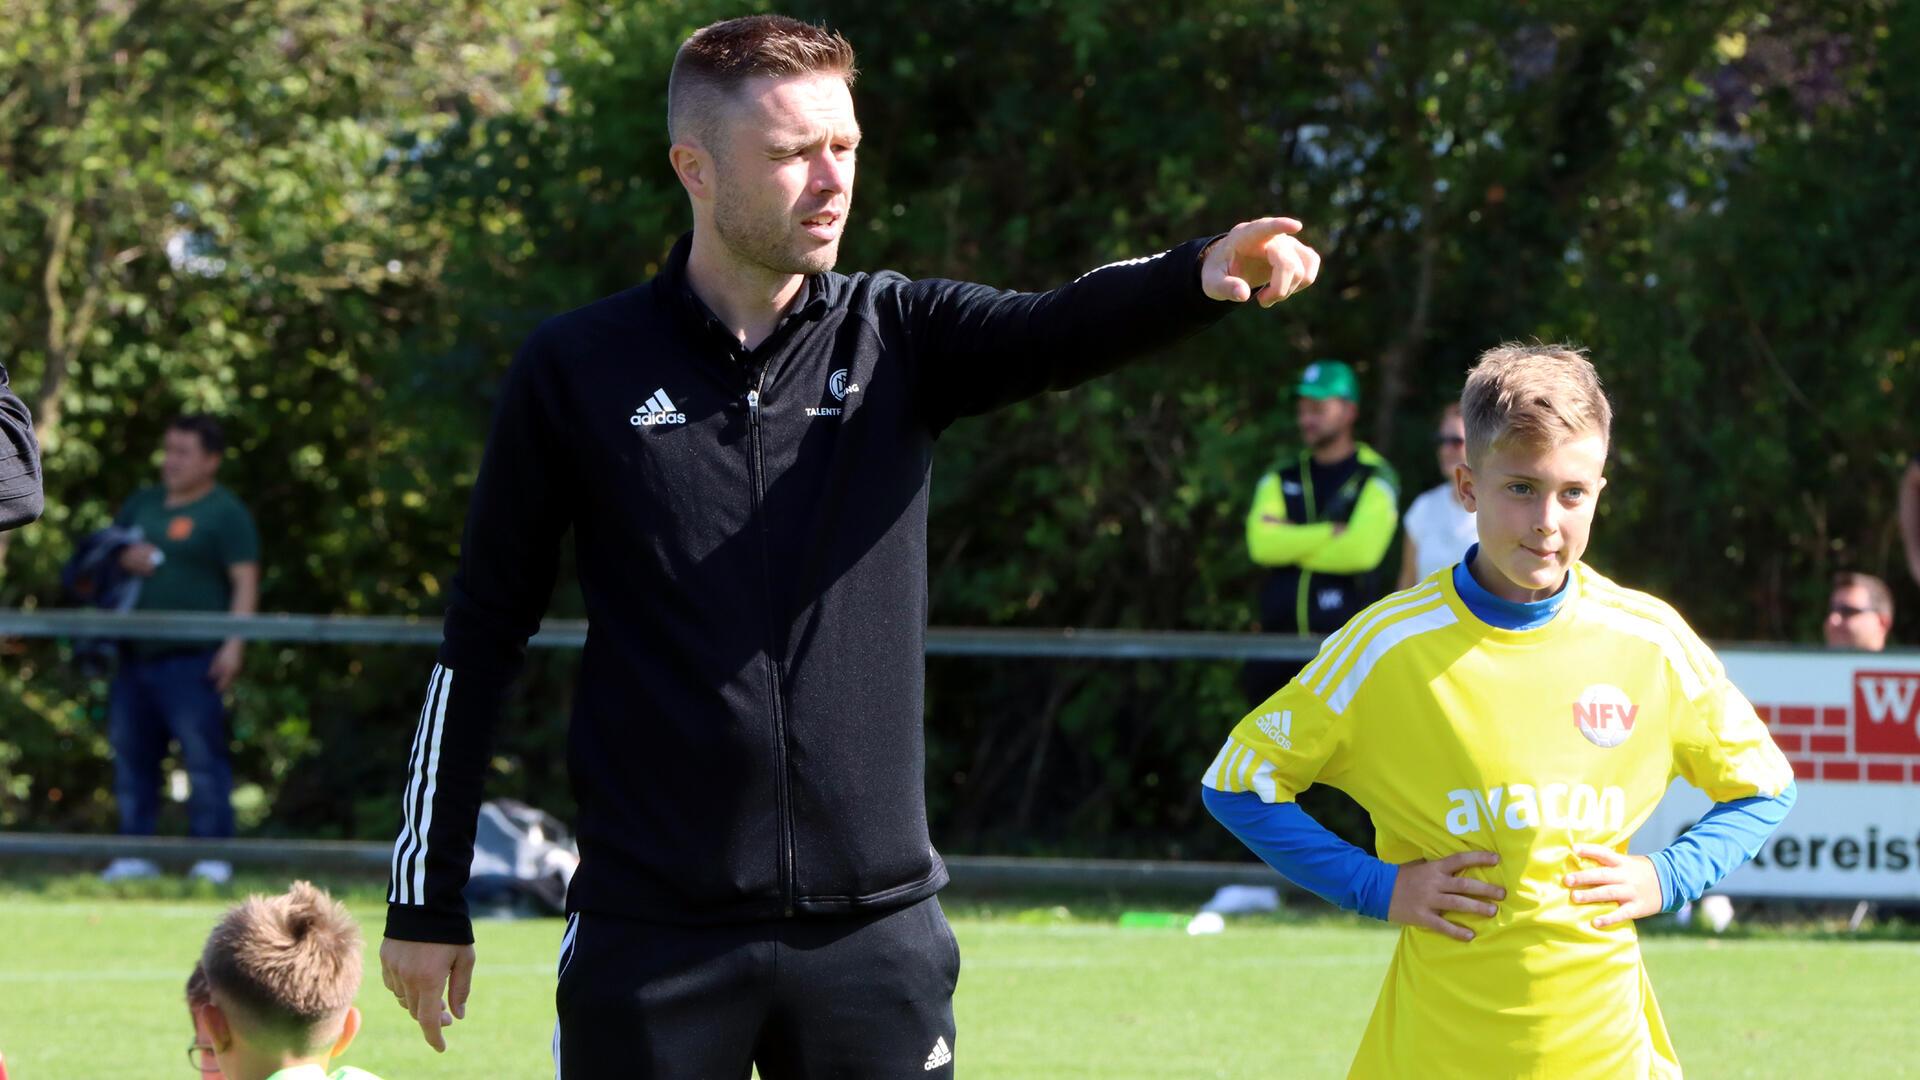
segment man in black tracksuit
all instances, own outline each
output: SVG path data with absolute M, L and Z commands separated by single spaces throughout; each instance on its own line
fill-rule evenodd
M 1290 236 L 1299 223 L 1269 218 L 1152 257 L 1099 269 L 1050 294 L 1016 294 L 958 282 L 830 273 L 853 182 L 852 54 L 837 34 L 763 15 L 710 26 L 682 45 L 669 94 L 675 168 L 693 203 L 695 226 L 652 281 L 544 323 L 527 342 L 507 374 L 471 504 L 442 645 L 408 762 L 403 828 L 394 851 L 382 974 L 438 1050 L 444 1024 L 462 1013 L 474 957 L 462 898 L 492 725 L 551 595 L 562 538 L 571 530 L 591 627 L 568 738 L 582 861 L 571 888 L 557 999 L 556 1070 L 570 1076 L 762 1077 L 952 1075 L 957 947 L 934 898 L 948 874 L 928 839 L 921 718 L 927 609 L 927 488 L 935 439 L 953 420 L 1086 379 L 1205 327 L 1259 286 L 1266 305 L 1311 282 L 1319 257 Z

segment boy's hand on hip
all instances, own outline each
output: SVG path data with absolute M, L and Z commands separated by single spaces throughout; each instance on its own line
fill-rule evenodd
M 1505 899 L 1506 889 L 1492 883 L 1460 876 L 1459 872 L 1471 867 L 1490 867 L 1498 864 L 1499 856 L 1492 851 L 1466 851 L 1437 860 L 1422 860 L 1399 865 L 1390 900 L 1388 918 L 1392 923 L 1429 929 L 1463 942 L 1472 941 L 1476 935 L 1472 931 L 1445 918 L 1445 912 L 1462 912 L 1490 917 L 1498 913 L 1493 902 Z
M 1660 913 L 1663 907 L 1662 892 L 1657 873 L 1650 859 L 1644 856 L 1623 854 L 1603 845 L 1577 844 L 1573 847 L 1574 856 L 1588 861 L 1600 863 L 1599 867 L 1577 871 L 1566 875 L 1564 883 L 1571 891 L 1571 900 L 1577 904 L 1616 903 L 1617 909 L 1594 919 L 1592 925 L 1599 929 Z
M 386 937 L 380 950 L 383 983 L 419 1025 L 427 1043 L 438 1052 L 446 1051 L 446 1042 L 441 1029 L 464 1017 L 477 955 L 473 946 L 403 941 Z

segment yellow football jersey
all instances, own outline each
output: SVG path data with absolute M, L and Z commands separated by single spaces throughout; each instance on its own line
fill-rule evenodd
M 1572 903 L 1564 875 L 1591 866 L 1571 854 L 1574 843 L 1602 844 L 1622 852 L 1676 775 L 1720 801 L 1781 793 L 1792 771 L 1747 700 L 1729 683 L 1718 660 L 1668 605 L 1577 565 L 1558 616 L 1536 630 L 1510 631 L 1484 624 L 1462 603 L 1449 569 L 1373 605 L 1332 636 L 1297 677 L 1238 724 L 1204 779 L 1205 786 L 1285 803 L 1316 782 L 1349 792 L 1372 815 L 1379 858 L 1397 864 L 1472 850 L 1495 850 L 1500 865 L 1464 872 L 1506 887 L 1497 916 L 1448 915 L 1477 934 L 1466 944 L 1423 928 L 1404 928 L 1349 1077 L 1630 1078 L 1679 1076 L 1680 1068 L 1646 975 L 1631 922 L 1598 931 L 1591 922 L 1614 905 Z

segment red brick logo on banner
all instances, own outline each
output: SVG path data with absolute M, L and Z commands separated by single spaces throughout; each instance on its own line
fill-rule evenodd
M 1920 675 L 1912 673 L 1857 671 L 1853 681 L 1853 722 L 1856 754 L 1891 754 L 1920 756 L 1920 689 Z

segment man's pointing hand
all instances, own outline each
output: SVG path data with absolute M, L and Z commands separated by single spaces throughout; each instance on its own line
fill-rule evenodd
M 1201 274 L 1204 293 L 1212 299 L 1240 303 L 1256 297 L 1263 308 L 1272 306 L 1313 283 L 1322 261 L 1318 253 L 1295 237 L 1302 227 L 1298 220 L 1281 217 L 1270 217 L 1242 223 L 1206 248 Z

